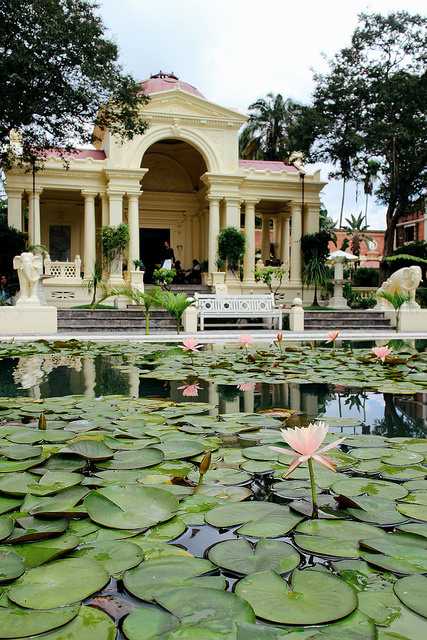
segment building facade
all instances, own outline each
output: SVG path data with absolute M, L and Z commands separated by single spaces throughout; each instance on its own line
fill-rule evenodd
M 427 198 L 421 198 L 417 206 L 413 210 L 401 216 L 396 226 L 395 237 L 395 248 L 401 247 L 408 243 L 416 241 L 427 241 Z
M 28 232 L 30 244 L 45 246 L 50 254 L 45 266 L 49 301 L 60 306 L 71 306 L 82 301 L 87 294 L 87 283 L 100 256 L 98 232 L 102 226 L 128 223 L 130 235 L 129 247 L 124 261 L 113 265 L 107 278 L 114 287 L 126 281 L 140 287 L 140 275 L 133 262 L 141 259 L 147 268 L 159 263 L 163 244 L 167 239 L 184 268 L 190 268 L 193 259 L 207 263 L 206 282 L 212 284 L 221 279 L 217 264 L 217 238 L 222 227 L 233 226 L 244 230 L 246 243 L 242 281 L 228 275 L 225 282 L 230 291 L 243 293 L 263 286 L 255 282 L 256 218 L 262 221 L 262 251 L 268 257 L 271 229 L 278 254 L 288 273 L 282 289 L 289 300 L 302 293 L 300 240 L 303 234 L 317 232 L 319 225 L 319 194 L 323 186 L 319 171 L 312 175 L 282 162 L 239 160 L 239 130 L 248 118 L 236 111 L 210 102 L 194 87 L 168 74 L 157 74 L 141 84 L 150 101 L 143 107 L 144 116 L 149 126 L 144 134 L 124 143 L 105 131 L 97 148 L 77 150 L 69 158 L 68 167 L 54 150 L 36 176 L 34 189 L 31 175 L 16 167 L 7 173 L 8 225 Z

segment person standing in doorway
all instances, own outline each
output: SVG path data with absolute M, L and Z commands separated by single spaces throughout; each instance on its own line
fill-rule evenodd
M 175 262 L 175 257 L 173 248 L 170 247 L 170 245 L 168 241 L 164 241 L 163 253 L 162 258 L 162 262 L 163 264 L 165 260 L 171 260 L 173 266 Z

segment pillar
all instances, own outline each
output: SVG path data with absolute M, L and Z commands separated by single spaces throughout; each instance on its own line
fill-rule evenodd
M 255 201 L 245 201 L 245 238 L 246 242 L 243 267 L 243 274 L 244 272 L 243 280 L 244 284 L 252 285 L 255 281 Z
M 244 402 L 244 412 L 247 413 L 254 413 L 254 412 L 254 411 L 255 390 L 248 390 L 243 392 Z
M 8 201 L 7 206 L 7 220 L 9 227 L 12 227 L 19 231 L 22 231 L 22 195 L 23 191 L 20 189 L 16 189 L 8 188 L 7 191 L 7 197 Z
M 291 283 L 301 284 L 301 272 L 302 264 L 301 247 L 302 225 L 301 205 L 296 203 L 292 205 L 292 218 L 291 241 L 291 252 L 290 275 Z
M 219 407 L 218 409 L 219 401 L 219 396 L 217 386 L 214 382 L 209 382 L 208 393 L 208 401 L 210 406 L 209 411 L 209 416 L 217 416 L 219 412 Z
M 208 272 L 212 273 L 217 271 L 216 261 L 217 259 L 219 224 L 219 198 L 211 197 L 209 200 L 209 214 L 208 237 Z
M 226 227 L 236 227 L 239 231 L 241 227 L 240 218 L 240 206 L 241 202 L 240 198 L 230 197 L 225 199 L 225 223 Z
M 262 217 L 262 246 L 261 250 L 262 254 L 262 260 L 265 262 L 270 259 L 270 220 L 268 216 L 264 215 Z
M 139 398 L 140 378 L 139 373 L 140 375 L 140 370 L 137 366 L 133 364 L 129 364 L 128 369 L 129 393 L 130 398 Z
M 280 244 L 281 248 L 281 253 L 280 258 L 282 263 L 289 266 L 290 237 L 290 221 L 289 217 L 282 217 L 281 236 L 281 240 Z
M 39 188 L 34 190 L 29 193 L 29 214 L 28 227 L 29 245 L 41 245 L 41 231 L 40 208 L 40 195 L 43 190 Z
M 95 196 L 98 195 L 94 192 L 81 190 L 84 198 L 84 250 L 83 254 L 84 268 L 84 278 L 88 280 L 93 276 L 96 259 L 96 234 L 95 211 Z
M 128 193 L 128 216 L 129 238 L 128 265 L 128 271 L 132 271 L 135 270 L 134 261 L 140 259 L 139 228 L 139 192 L 135 193 Z
M 105 192 L 101 196 L 101 226 L 103 227 L 108 225 L 109 223 L 109 205 L 108 196 Z
M 201 251 L 200 250 L 200 219 L 198 213 L 191 218 L 192 226 L 192 254 L 191 258 L 194 259 L 200 260 Z
M 109 202 L 109 224 L 112 226 L 117 226 L 123 222 L 123 193 L 118 191 L 112 191 L 108 190 Z M 109 267 L 110 270 L 109 283 L 111 287 L 119 287 L 124 285 L 122 270 L 123 258 L 120 256 L 113 261 Z
M 317 233 L 319 230 L 319 204 L 315 204 L 313 205 L 308 205 L 304 213 L 304 235 Z
M 289 383 L 289 394 L 290 408 L 297 412 L 301 411 L 301 395 L 300 386 L 295 383 Z

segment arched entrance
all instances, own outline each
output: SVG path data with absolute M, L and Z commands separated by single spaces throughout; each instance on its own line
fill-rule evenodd
M 166 139 L 154 143 L 146 150 L 141 163 L 141 167 L 148 170 L 142 181 L 142 196 L 140 200 L 140 254 L 146 270 L 145 282 L 151 282 L 153 269 L 167 257 L 164 242 L 168 242 L 173 250 L 175 259 L 180 262 L 183 269 L 190 269 L 194 258 L 199 261 L 206 259 L 205 235 L 206 211 L 205 188 L 200 178 L 207 170 L 206 163 L 199 151 L 187 142 L 176 139 Z

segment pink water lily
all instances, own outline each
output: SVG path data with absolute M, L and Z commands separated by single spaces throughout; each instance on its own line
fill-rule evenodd
M 327 334 L 327 337 L 326 342 L 329 343 L 334 343 L 340 334 L 340 331 L 336 330 L 333 330 Z
M 197 343 L 197 341 L 194 337 L 191 337 L 184 339 L 182 344 L 181 347 L 184 351 L 189 352 L 197 352 L 202 346 L 203 345 Z
M 327 451 L 335 448 L 345 440 L 345 438 L 341 438 L 321 448 L 320 447 L 324 440 L 328 432 L 329 428 L 325 422 L 318 422 L 316 423 L 310 423 L 308 427 L 288 429 L 281 429 L 281 435 L 285 442 L 292 448 L 294 453 L 299 454 L 295 456 L 289 467 L 284 477 L 288 476 L 299 466 L 305 462 L 313 460 L 334 471 L 335 471 L 335 466 L 333 462 L 322 454 Z M 269 447 L 273 450 L 286 455 L 294 455 L 285 449 L 277 447 Z
M 240 334 L 239 341 L 241 346 L 246 347 L 251 344 L 253 343 L 253 339 L 251 335 L 246 335 L 242 334 L 241 336 Z
M 376 358 L 380 360 L 384 363 L 387 356 L 388 356 L 392 353 L 392 349 L 387 346 L 384 346 L 380 347 L 376 347 L 372 348 L 372 351 Z
M 192 384 L 184 385 L 180 387 L 177 388 L 182 391 L 182 395 L 185 397 L 197 397 L 198 393 L 201 388 L 199 384 L 196 383 Z
M 245 392 L 246 391 L 253 391 L 255 388 L 255 383 L 249 382 L 245 383 L 241 383 L 237 385 L 237 388 L 241 391 Z

